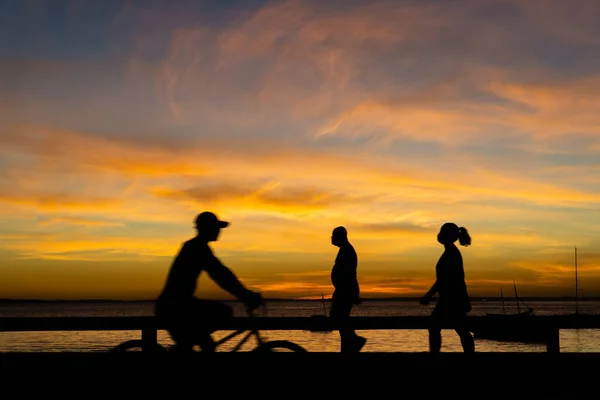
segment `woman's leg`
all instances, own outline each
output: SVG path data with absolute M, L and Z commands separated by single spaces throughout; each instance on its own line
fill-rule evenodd
M 431 327 L 430 329 L 429 327 L 429 345 L 430 353 L 432 353 L 436 354 L 440 352 L 441 348 L 442 341 L 441 336 L 441 329 Z
M 466 320 L 467 314 L 461 311 L 457 311 L 454 315 L 453 322 L 456 326 L 455 330 L 460 338 L 461 344 L 465 353 L 473 353 L 475 350 L 475 346 L 473 337 L 470 331 Z
M 460 329 L 456 329 L 456 331 L 460 338 L 463 349 L 465 353 L 471 353 L 475 352 L 475 347 L 474 340 L 471 333 L 468 329 L 464 328 L 458 328 Z
M 442 307 L 439 302 L 432 312 L 430 316 L 431 324 L 428 330 L 429 336 L 429 345 L 430 353 L 436 354 L 440 353 L 442 341 L 441 334 L 441 323 L 443 315 L 441 308 Z

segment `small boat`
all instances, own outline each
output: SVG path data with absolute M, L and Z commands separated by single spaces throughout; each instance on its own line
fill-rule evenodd
M 505 313 L 503 292 L 501 288 L 502 309 L 503 313 L 486 313 L 486 319 L 485 324 L 470 329 L 475 339 L 481 339 L 529 343 L 546 343 L 547 339 L 547 332 L 530 321 L 535 314 L 534 310 L 521 301 L 525 306 L 527 310 L 521 311 L 519 304 L 520 300 L 517 293 L 515 281 L 513 281 L 517 306 L 517 313 Z
M 323 315 L 315 314 L 311 315 L 311 325 L 310 332 L 331 332 L 332 330 L 329 325 L 329 318 L 325 306 L 325 301 L 323 293 L 321 293 L 321 297 L 323 310 Z
M 593 314 L 584 313 L 580 311 L 579 304 L 579 293 L 582 289 L 579 287 L 578 278 L 578 258 L 577 246 L 574 249 L 574 261 L 575 283 L 575 289 L 574 287 L 575 295 L 575 312 L 566 314 L 567 317 L 571 318 L 577 330 L 580 323 L 584 322 L 589 317 L 593 315 Z

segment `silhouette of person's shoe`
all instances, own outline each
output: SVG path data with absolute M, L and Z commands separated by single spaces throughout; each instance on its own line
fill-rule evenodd
M 367 339 L 361 336 L 357 336 L 353 344 L 353 350 L 356 352 L 360 352 L 361 350 L 364 346 L 367 340 Z
M 361 350 L 364 346 L 367 340 L 366 338 L 356 335 L 355 338 L 344 343 L 343 342 L 342 348 L 342 352 L 345 353 L 357 353 L 361 351 Z

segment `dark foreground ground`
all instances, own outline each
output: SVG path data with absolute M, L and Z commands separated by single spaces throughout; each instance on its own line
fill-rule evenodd
M 357 371 L 372 373 L 406 369 L 490 371 L 510 368 L 514 371 L 557 371 L 572 372 L 577 370 L 595 373 L 600 372 L 600 353 L 501 353 L 477 353 L 470 355 L 462 353 L 442 353 L 436 356 L 425 353 L 384 353 L 368 352 L 346 355 L 335 353 L 281 353 L 261 354 L 241 352 L 237 353 L 222 352 L 210 355 L 199 353 L 180 355 L 167 353 L 155 354 L 146 354 L 139 352 L 120 354 L 81 352 L 54 352 L 46 353 L 24 352 L 0 353 L 0 366 L 3 373 L 13 372 L 42 373 L 57 372 L 68 373 L 101 371 L 119 373 L 138 371 L 150 374 L 167 373 L 182 369 L 201 373 L 205 375 L 216 374 L 229 370 L 229 373 L 261 376 L 280 373 L 286 370 L 293 370 L 303 366 L 323 367 L 327 371 Z
M 186 370 L 208 373 L 212 370 L 233 367 L 240 373 L 255 374 L 275 373 L 287 368 L 292 369 L 303 364 L 327 365 L 329 369 L 343 370 L 347 369 L 373 372 L 389 370 L 392 364 L 394 369 L 413 368 L 423 368 L 428 370 L 476 368 L 485 369 L 503 369 L 510 366 L 513 370 L 526 369 L 557 371 L 561 370 L 572 371 L 580 368 L 584 371 L 593 365 L 596 372 L 600 372 L 600 353 L 562 353 L 552 354 L 543 352 L 535 353 L 477 353 L 470 355 L 459 353 L 442 353 L 436 356 L 425 353 L 386 353 L 368 352 L 346 355 L 335 353 L 281 353 L 261 354 L 241 352 L 237 353 L 224 352 L 210 355 L 199 353 L 180 355 L 167 353 L 155 354 L 146 354 L 139 352 L 120 354 L 112 354 L 100 352 L 52 352 L 48 353 L 32 352 L 8 352 L 0 354 L 0 366 L 3 372 L 15 371 L 40 372 L 60 371 L 66 373 L 98 370 L 103 371 L 142 371 L 150 373 L 175 370 L 184 366 Z M 253 367 L 260 364 L 260 368 Z
M 600 353 L 477 353 L 470 355 L 459 353 L 443 353 L 434 357 L 427 353 L 376 353 L 370 352 L 348 355 L 336 353 L 276 353 L 263 355 L 252 353 L 218 353 L 211 355 L 197 353 L 185 356 L 167 353 L 155 354 L 131 353 L 122 354 L 61 352 L 57 353 L 1 353 L 0 360 L 2 384 L 5 392 L 15 396 L 28 398 L 25 392 L 41 390 L 47 397 L 54 393 L 62 395 L 75 391 L 79 397 L 98 398 L 103 390 L 114 394 L 126 390 L 136 397 L 182 397 L 174 395 L 176 391 L 185 391 L 187 397 L 241 397 L 255 397 L 273 393 L 279 398 L 320 397 L 314 393 L 332 393 L 338 397 L 365 397 L 365 393 L 370 393 L 369 398 L 437 397 L 442 396 L 455 398 L 472 394 L 480 398 L 534 398 L 571 399 L 578 395 L 596 398 L 600 397 Z M 12 384 L 19 392 L 9 388 Z

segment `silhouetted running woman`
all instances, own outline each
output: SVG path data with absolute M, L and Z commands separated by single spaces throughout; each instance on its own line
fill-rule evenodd
M 431 353 L 439 353 L 442 345 L 441 332 L 442 326 L 446 324 L 453 327 L 459 336 L 464 352 L 471 353 L 475 351 L 474 340 L 466 324 L 466 317 L 471 308 L 465 280 L 462 256 L 459 250 L 454 243 L 457 239 L 462 246 L 469 246 L 472 240 L 466 228 L 460 227 L 453 223 L 445 223 L 438 234 L 437 241 L 444 245 L 445 249 L 436 266 L 436 281 L 428 292 L 420 299 L 420 303 L 424 305 L 428 304 L 436 293 L 440 294 L 439 299 L 431 315 L 431 324 L 429 330 L 429 344 Z
M 335 319 L 341 324 L 339 331 L 341 342 L 341 352 L 359 352 L 366 342 L 366 338 L 357 335 L 353 329 L 347 325 L 351 310 L 353 306 L 361 303 L 360 296 L 360 290 L 357 275 L 357 269 L 358 261 L 356 252 L 354 248 L 348 240 L 347 231 L 344 227 L 340 226 L 334 229 L 331 238 L 331 243 L 339 248 L 331 274 L 331 280 L 335 289 L 332 298 L 332 304 L 330 312 L 330 318 Z

